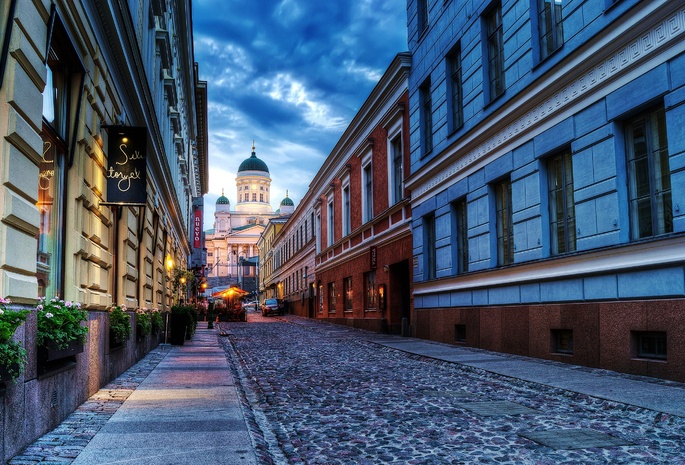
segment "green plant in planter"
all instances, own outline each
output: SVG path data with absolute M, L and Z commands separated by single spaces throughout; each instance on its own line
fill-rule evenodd
M 0 298 L 0 364 L 11 378 L 17 378 L 21 373 L 26 363 L 26 351 L 20 343 L 11 339 L 15 331 L 26 319 L 30 311 L 26 310 L 10 311 L 7 306 L 11 304 L 10 299 Z
M 37 311 L 37 331 L 36 342 L 38 346 L 46 346 L 50 341 L 54 342 L 59 349 L 66 349 L 72 341 L 78 341 L 82 344 L 85 344 L 88 331 L 88 327 L 81 324 L 87 321 L 87 312 L 81 308 L 81 304 L 77 302 L 66 301 L 55 298 L 49 300 L 41 300 L 36 307 Z
M 109 320 L 110 330 L 115 339 L 122 341 L 129 338 L 131 334 L 130 316 L 126 312 L 126 306 L 120 306 L 112 306 L 109 311 Z
M 151 316 L 147 308 L 143 307 L 136 310 L 136 319 L 137 333 L 139 337 L 144 337 L 150 334 L 152 329 L 152 325 Z
M 152 308 L 150 312 L 151 324 L 152 328 L 152 332 L 156 334 L 161 328 L 163 324 L 163 320 L 161 312 L 156 308 Z

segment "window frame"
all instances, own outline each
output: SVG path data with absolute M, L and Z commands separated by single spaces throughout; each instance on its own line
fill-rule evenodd
M 447 94 L 450 98 L 447 98 L 448 110 L 448 124 L 449 132 L 452 133 L 462 128 L 464 124 L 463 103 L 463 82 L 461 52 L 461 43 L 459 41 L 446 56 L 446 76 Z
M 507 177 L 495 183 L 494 188 L 495 201 L 494 203 L 495 211 L 496 245 L 497 255 L 496 253 L 497 266 L 506 266 L 514 263 L 514 245 L 513 222 L 512 193 L 512 184 L 511 179 Z
M 484 65 L 487 75 L 487 93 L 488 101 L 493 101 L 505 93 L 506 89 L 505 66 L 503 30 L 503 20 L 501 3 L 497 2 L 488 10 L 483 14 L 483 20 L 485 37 L 484 44 L 485 49 L 484 57 L 488 60 Z
M 351 216 L 350 193 L 350 187 L 349 180 L 347 184 L 343 185 L 342 190 L 341 203 L 342 201 L 342 237 L 345 237 L 349 235 L 351 231 Z
M 660 236 L 673 233 L 673 212 L 671 172 L 668 148 L 668 140 L 666 114 L 663 105 L 638 114 L 627 120 L 624 126 L 626 151 L 628 204 L 630 227 L 630 239 L 636 241 Z M 644 136 L 645 154 L 639 158 L 635 156 L 635 125 L 639 120 L 644 120 Z M 647 176 L 647 195 L 641 194 L 635 190 L 640 188 L 640 176 Z M 644 199 L 648 200 L 649 216 L 649 225 L 645 224 L 641 210 L 644 206 Z M 655 135 L 666 144 L 659 147 L 654 147 L 654 139 Z M 636 168 L 636 163 L 646 158 L 647 167 Z M 661 172 L 661 180 L 656 177 L 656 172 Z M 649 226 L 649 231 L 642 233 L 645 226 Z M 658 157 L 654 154 L 657 150 L 659 153 Z
M 388 191 L 389 205 L 391 206 L 401 202 L 404 198 L 404 149 L 402 125 L 402 120 L 400 120 L 388 129 L 387 141 Z
M 550 240 L 550 254 L 556 256 L 576 251 L 577 245 L 574 188 L 572 153 L 570 146 L 546 159 L 547 179 L 547 189 L 549 206 Z M 560 159 L 560 179 L 555 176 L 556 171 L 553 166 Z M 561 223 L 562 233 L 559 237 L 559 223 Z M 552 185 L 556 181 L 560 181 L 560 185 Z M 561 205 L 561 211 L 557 210 Z
M 431 79 L 429 75 L 419 87 L 420 127 L 421 151 L 422 156 L 426 156 L 433 151 L 433 114 L 431 87 Z
M 378 308 L 378 294 L 377 279 L 376 270 L 371 270 L 364 273 L 365 299 L 365 311 L 376 311 Z
M 372 221 L 374 217 L 373 200 L 373 195 L 374 181 L 373 176 L 372 153 L 370 150 L 363 159 L 362 162 L 361 178 L 362 186 L 362 223 L 364 224 Z
M 424 280 L 436 279 L 437 263 L 436 246 L 435 215 L 432 213 L 423 217 L 424 251 Z
M 453 234 L 455 250 L 454 257 L 454 274 L 460 274 L 467 273 L 469 266 L 468 227 L 468 202 L 465 196 L 452 202 L 453 228 Z
M 328 198 L 327 207 L 327 245 L 328 247 L 332 246 L 335 242 L 335 230 L 334 217 L 335 213 L 334 204 L 334 200 L 332 196 Z
M 551 3 L 555 4 L 562 0 L 535 0 L 537 16 L 536 18 L 537 22 L 538 48 L 540 62 L 546 59 L 564 46 L 563 23 L 563 5 L 559 5 L 558 12 L 556 7 L 552 8 L 546 9 L 546 5 Z M 551 41 L 546 40 L 547 37 L 551 37 Z M 547 12 L 550 17 L 545 17 Z
M 343 306 L 344 304 L 343 311 L 345 313 L 350 313 L 354 311 L 353 290 L 353 285 L 352 276 L 348 276 L 343 279 Z

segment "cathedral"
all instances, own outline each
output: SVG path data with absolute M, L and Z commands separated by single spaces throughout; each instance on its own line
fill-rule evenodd
M 251 156 L 240 164 L 236 178 L 236 206 L 231 210 L 231 203 L 222 190 L 222 195 L 217 199 L 214 217 L 214 229 L 205 231 L 205 241 L 207 252 L 207 275 L 208 285 L 212 288 L 236 285 L 247 291 L 256 291 L 258 282 L 258 252 L 256 244 L 270 219 L 292 214 L 294 210 L 294 202 L 287 196 L 280 202 L 279 209 L 274 212 L 271 205 L 271 178 L 268 167 L 265 162 L 256 156 L 254 141 Z

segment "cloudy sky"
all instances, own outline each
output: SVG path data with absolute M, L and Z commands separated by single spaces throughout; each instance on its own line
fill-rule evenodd
M 272 180 L 271 206 L 276 210 L 287 191 L 297 206 L 322 163 L 396 54 L 406 50 L 406 0 L 192 0 L 195 43 L 195 60 L 199 63 L 200 79 L 208 81 L 209 141 L 209 192 L 205 198 L 205 229 L 213 227 L 214 205 L 223 188 L 232 205 L 236 204 L 235 176 L 240 163 L 250 156 L 253 138 L 256 146 L 256 154 L 268 165 Z

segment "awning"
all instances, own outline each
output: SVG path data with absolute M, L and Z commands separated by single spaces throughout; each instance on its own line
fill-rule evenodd
M 249 292 L 241 289 L 237 287 L 232 287 L 227 289 L 213 293 L 211 296 L 216 297 L 226 298 L 243 296 L 244 295 L 249 294 Z

